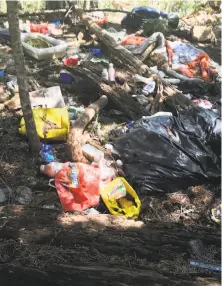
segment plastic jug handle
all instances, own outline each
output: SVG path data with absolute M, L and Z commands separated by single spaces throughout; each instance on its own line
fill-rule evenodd
M 48 185 L 49 186 L 55 188 L 56 188 L 55 183 L 55 179 L 50 179 Z M 51 183 L 54 182 L 54 184 Z

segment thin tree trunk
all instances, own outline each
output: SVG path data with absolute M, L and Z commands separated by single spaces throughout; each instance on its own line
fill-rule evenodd
M 40 149 L 40 141 L 37 133 L 30 102 L 29 96 L 27 79 L 25 69 L 24 55 L 23 52 L 19 27 L 18 7 L 19 1 L 7 1 L 7 10 L 9 26 L 9 33 L 10 31 L 12 50 L 14 55 L 16 71 L 17 79 L 19 88 L 19 92 L 21 104 L 22 109 L 25 121 L 26 129 L 27 136 L 30 149 L 34 152 L 38 152 Z

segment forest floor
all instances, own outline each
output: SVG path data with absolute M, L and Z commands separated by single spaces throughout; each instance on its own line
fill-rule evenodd
M 216 265 L 220 265 L 220 226 L 211 220 L 211 209 L 219 204 L 221 199 L 221 190 L 220 185 L 203 185 L 189 188 L 185 191 L 172 194 L 163 194 L 140 196 L 142 206 L 139 220 L 135 222 L 106 214 L 94 215 L 87 215 L 83 213 L 66 213 L 62 210 L 58 196 L 54 188 L 48 187 L 48 179 L 39 172 L 39 158 L 35 158 L 30 154 L 26 140 L 18 132 L 20 115 L 7 111 L 0 111 L 0 188 L 6 188 L 10 194 L 7 203 L 0 206 L 0 274 L 2 285 L 24 285 L 28 283 L 35 285 L 96 285 L 207 285 L 220 285 L 220 273 L 204 269 L 196 268 L 188 264 L 190 260 Z M 116 118 L 109 115 L 109 109 L 105 108 L 98 116 L 97 121 L 104 129 L 121 122 L 121 118 Z M 16 202 L 16 193 L 19 187 L 29 187 L 32 192 L 32 200 L 28 205 L 22 206 Z M 87 93 L 90 98 L 90 91 L 80 92 L 74 94 L 61 86 L 65 100 L 71 97 L 79 103 L 85 105 L 89 104 L 86 99 Z M 190 241 L 200 239 L 205 247 L 205 256 L 201 252 L 199 257 L 191 250 Z M 65 144 L 54 144 L 57 159 L 66 162 Z M 48 86 L 58 83 L 49 79 L 45 81 L 45 74 L 40 74 L 34 79 L 42 86 Z M 32 72 L 35 68 L 37 63 L 27 57 L 25 62 Z M 219 51 L 215 56 L 215 48 L 208 45 L 206 49 L 214 55 L 215 62 L 220 58 Z

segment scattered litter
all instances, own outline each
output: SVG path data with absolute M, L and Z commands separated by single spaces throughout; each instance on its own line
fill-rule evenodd
M 56 208 L 54 204 L 50 205 L 43 205 L 42 208 L 45 209 L 55 209 Z
M 53 150 L 51 145 L 46 144 L 42 144 L 42 147 L 40 153 L 42 160 L 47 163 L 55 161 L 55 158 Z
M 129 13 L 122 19 L 121 24 L 122 27 L 126 27 L 130 29 L 136 30 L 141 28 L 144 22 L 148 22 L 150 27 L 151 25 L 153 29 L 154 27 L 155 29 L 155 24 L 160 30 L 161 26 L 156 25 L 158 24 L 156 23 L 166 22 L 167 25 L 173 29 L 177 28 L 177 27 L 179 23 L 179 18 L 176 14 L 172 13 L 167 13 L 163 11 L 160 11 L 152 7 L 144 6 L 140 7 L 137 7 L 133 8 L 131 12 Z M 154 21 L 158 19 L 158 22 Z M 153 31 L 155 30 L 151 30 L 151 34 Z
M 48 36 L 37 33 L 23 33 L 22 35 L 21 33 L 22 44 L 25 52 L 31 56 L 32 57 L 40 61 L 43 60 L 48 60 L 56 57 L 57 58 L 61 58 L 65 55 L 68 44 L 62 40 L 58 40 Z M 42 48 L 38 48 L 34 47 L 29 44 L 28 45 L 28 41 L 33 40 L 37 40 L 37 39 L 48 43 L 51 47 Z
M 108 60 L 104 58 L 92 58 L 91 57 L 90 62 L 97 63 L 102 63 L 109 64 L 109 60 Z
M 45 174 L 46 175 L 50 177 L 55 177 L 56 174 L 63 168 L 64 164 L 65 163 L 53 162 L 48 163 L 50 164 L 45 165 L 41 165 L 40 168 L 40 172 Z
M 211 214 L 211 219 L 217 223 L 220 223 L 221 221 L 221 216 L 222 204 L 218 205 L 217 207 L 213 208 L 212 207 Z
M 125 216 L 132 219 L 137 219 L 139 214 L 140 210 L 141 203 L 136 193 L 133 189 L 124 178 L 119 177 L 115 179 L 110 183 L 103 189 L 100 192 L 103 200 L 110 213 L 114 215 Z
M 174 192 L 187 187 L 192 186 L 213 180 L 220 179 L 220 146 L 221 138 L 220 134 L 221 126 L 221 121 L 220 117 L 210 110 L 206 110 L 196 106 L 190 108 L 177 116 L 161 115 L 157 116 L 145 117 L 134 123 L 128 131 L 120 137 L 114 140 L 114 145 L 120 154 L 124 164 L 124 171 L 129 181 L 132 182 L 138 192 L 145 194 L 149 191 Z
M 212 109 L 213 105 L 207 100 L 197 99 L 191 101 L 196 104 L 196 105 L 205 109 Z
M 61 70 L 60 73 L 60 81 L 63 83 L 71 84 L 72 83 L 74 79 L 71 73 L 65 70 Z
M 86 158 L 92 162 L 96 162 L 97 163 L 104 158 L 104 154 L 103 152 L 99 150 L 95 147 L 89 144 L 85 144 L 82 148 L 83 153 Z
M 84 108 L 80 107 L 70 106 L 68 109 L 69 117 L 71 120 L 79 118 L 78 117 L 78 116 L 84 113 Z
M 217 271 L 221 272 L 222 270 L 221 266 L 214 265 L 210 264 L 207 264 L 196 261 L 190 261 L 190 265 L 195 266 L 193 267 L 203 268 L 213 271 Z
M 110 135 L 112 137 L 119 137 L 119 136 L 124 134 L 134 125 L 134 121 L 131 121 L 128 123 L 123 127 L 119 128 L 115 130 L 111 130 Z
M 105 67 L 102 71 L 102 72 L 101 76 L 102 80 L 108 81 L 109 79 L 109 74 L 107 69 Z
M 103 51 L 99 48 L 90 48 L 88 51 L 89 53 L 93 55 L 93 56 L 100 57 L 103 55 Z
M 63 169 L 58 172 L 55 177 L 55 183 L 56 187 L 62 206 L 65 211 L 80 211 L 85 210 L 94 206 L 98 205 L 100 198 L 100 189 L 104 189 L 102 188 L 111 181 L 112 177 L 105 177 L 103 172 L 100 171 L 104 171 L 99 168 L 99 165 L 90 165 L 82 163 L 71 163 L 67 162 Z
M 117 160 L 116 162 L 116 166 L 119 168 L 123 167 L 123 162 L 121 160 Z
M 148 95 L 152 93 L 155 89 L 155 87 L 156 85 L 154 80 L 149 80 L 147 84 L 146 84 L 142 90 L 142 92 L 144 95 Z
M 16 190 L 16 195 L 15 200 L 21 204 L 25 205 L 30 203 L 32 201 L 32 197 L 33 195 L 31 190 L 30 189 L 30 188 L 23 186 L 19 186 Z
M 63 60 L 65 61 L 63 61 L 65 65 L 69 67 L 70 66 L 74 66 L 78 65 L 79 60 L 78 62 L 78 57 L 70 57 L 65 59 Z
M 109 143 L 105 144 L 105 146 L 104 146 L 106 149 L 111 151 L 113 153 L 111 154 L 119 155 L 119 153 L 112 144 L 107 144 Z
M 12 75 L 8 75 L 9 81 L 7 83 L 7 87 L 11 90 L 18 89 L 17 77 Z
M 90 208 L 84 211 L 86 214 L 92 215 L 99 214 L 101 213 L 94 208 Z
M 68 112 L 66 108 L 49 108 L 47 109 L 41 108 L 39 109 L 33 109 L 33 115 L 36 126 L 37 132 L 40 138 L 44 139 L 48 139 L 56 141 L 64 141 L 66 140 L 69 133 L 70 124 Z M 20 124 L 19 131 L 22 135 L 26 135 L 26 130 L 24 118 L 22 118 Z
M 32 108 L 39 107 L 55 108 L 55 107 L 59 108 L 63 108 L 65 107 L 65 103 L 63 98 L 60 86 L 52 86 L 54 87 L 44 88 L 40 89 L 29 93 L 31 104 Z
M 109 64 L 108 73 L 108 80 L 111 82 L 115 82 L 115 70 L 112 63 Z

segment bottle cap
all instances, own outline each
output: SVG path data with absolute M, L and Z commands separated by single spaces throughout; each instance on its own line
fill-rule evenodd
M 44 173 L 44 171 L 45 165 L 40 165 L 40 172 L 43 173 Z
M 111 63 L 110 62 L 109 67 L 113 67 L 113 63 Z

